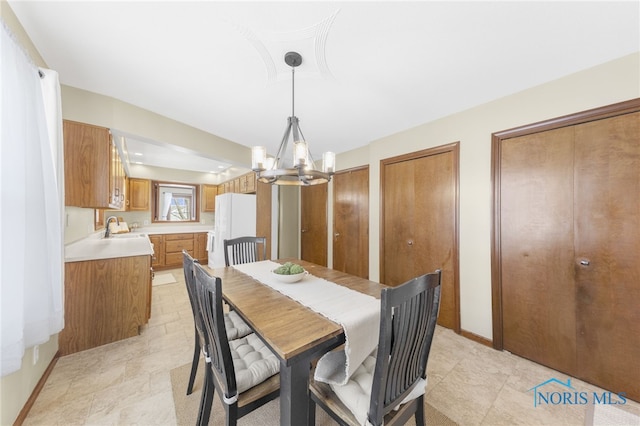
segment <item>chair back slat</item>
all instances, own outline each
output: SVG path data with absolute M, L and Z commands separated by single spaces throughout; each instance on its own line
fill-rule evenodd
M 187 252 L 183 250 L 183 271 L 188 294 L 194 318 L 194 324 L 202 342 L 205 340 L 205 331 L 197 299 L 195 277 L 193 264 L 199 262 L 190 256 Z M 203 348 L 207 349 L 203 345 Z
M 371 424 L 381 424 L 383 416 L 398 405 L 413 389 L 419 380 L 426 377 L 426 366 L 436 324 L 440 299 L 441 270 L 418 277 L 398 287 L 382 289 L 381 298 L 381 322 L 378 351 L 373 381 L 371 401 L 368 415 Z
M 266 237 L 239 237 L 237 238 L 224 240 L 224 248 L 225 262 L 226 266 L 254 262 L 266 259 Z
M 220 385 L 226 398 L 231 398 L 237 394 L 236 380 L 230 347 L 224 323 L 224 313 L 222 303 L 221 278 L 210 276 L 200 264 L 194 263 L 197 297 L 210 349 L 209 353 L 211 364 L 220 380 Z

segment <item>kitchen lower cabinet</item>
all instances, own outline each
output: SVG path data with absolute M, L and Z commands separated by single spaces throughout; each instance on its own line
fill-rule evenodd
M 165 266 L 170 267 L 178 267 L 183 265 L 183 258 L 182 251 L 185 250 L 193 257 L 194 241 L 193 234 L 168 234 L 164 236 L 165 240 Z
M 194 233 L 194 258 L 198 259 L 200 262 L 204 262 L 204 264 L 208 263 L 207 242 L 207 233 Z
M 165 258 L 164 239 L 164 235 L 149 235 L 149 239 L 152 245 L 153 245 L 154 253 L 152 256 L 152 267 L 155 269 L 161 268 L 165 266 Z
M 150 310 L 151 272 L 151 256 L 136 256 L 65 263 L 65 327 L 59 334 L 59 351 L 62 356 L 85 350 L 138 335 L 140 327 L 148 322 Z
M 186 250 L 190 255 L 205 265 L 208 261 L 208 255 L 206 250 L 207 238 L 207 233 L 177 233 L 175 234 L 157 234 L 149 235 L 149 238 L 154 247 L 153 264 L 154 270 L 182 268 L 183 264 L 182 250 Z

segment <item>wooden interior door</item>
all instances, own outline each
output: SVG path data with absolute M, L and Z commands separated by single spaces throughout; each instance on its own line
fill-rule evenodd
M 515 138 L 503 141 L 501 151 L 501 219 L 502 281 L 502 308 L 504 349 L 516 354 L 564 372 L 573 372 L 575 360 L 575 308 L 573 210 L 573 161 L 574 141 L 572 128 L 564 128 Z
M 629 398 L 640 401 L 640 165 L 640 112 L 584 123 L 576 127 L 575 210 L 576 259 L 575 263 L 577 287 L 577 369 L 582 379 L 615 392 L 625 392 Z
M 301 259 L 323 266 L 327 266 L 327 184 L 320 184 L 301 187 Z
M 333 178 L 333 269 L 341 271 L 364 278 L 369 279 L 369 166 L 347 170 L 336 173 Z
M 276 255 L 272 257 L 271 249 L 272 243 L 272 185 L 270 184 L 260 182 L 256 182 L 256 232 L 256 236 L 267 237 L 266 254 L 268 260 L 278 256 Z
M 508 350 L 614 392 L 624 392 L 628 398 L 640 401 L 640 370 L 637 366 L 640 355 L 640 311 L 638 303 L 640 297 L 640 98 L 508 131 L 494 135 L 494 179 L 497 198 L 496 207 L 493 264 L 494 347 Z
M 460 332 L 459 307 L 458 249 L 458 161 L 459 145 L 456 143 L 382 161 L 381 176 L 383 191 L 382 203 L 383 207 L 381 257 L 381 279 L 384 284 L 395 286 L 415 277 L 438 269 L 442 269 L 442 286 L 440 310 L 438 324 Z

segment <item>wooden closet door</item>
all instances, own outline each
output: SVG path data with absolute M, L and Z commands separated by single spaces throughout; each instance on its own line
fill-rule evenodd
M 576 125 L 575 212 L 576 259 L 574 264 L 577 283 L 577 367 L 581 378 L 616 392 L 626 392 L 628 397 L 640 402 L 640 250 L 640 112 Z
M 459 332 L 460 328 L 459 312 L 457 222 L 457 206 L 458 144 L 452 144 L 409 155 L 383 161 L 383 174 L 383 250 L 380 261 L 382 266 L 381 277 L 384 284 L 395 286 L 403 283 L 415 277 L 438 269 L 442 269 L 442 289 L 438 324 Z
M 333 246 L 333 269 L 341 271 L 368 279 L 369 275 L 369 166 L 337 173 L 333 177 L 333 212 L 334 223 Z
M 500 199 L 501 247 L 502 310 L 504 349 L 553 368 L 571 374 L 575 368 L 575 308 L 573 210 L 573 177 L 574 133 L 572 128 L 567 127 L 506 140 L 502 142 Z
M 301 187 L 301 259 L 324 266 L 327 266 L 327 184 L 322 184 Z

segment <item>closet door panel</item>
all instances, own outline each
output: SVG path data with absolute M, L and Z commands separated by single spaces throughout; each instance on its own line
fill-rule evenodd
M 575 229 L 577 300 L 577 329 L 578 337 L 577 350 L 578 368 L 581 378 L 616 392 L 624 392 L 636 400 L 640 400 L 640 370 L 637 365 L 640 358 L 640 260 L 640 113 L 633 113 L 583 124 L 576 127 L 575 207 L 576 211 Z
M 384 187 L 385 194 L 384 213 L 384 232 L 385 256 L 381 260 L 384 264 L 384 275 L 381 280 L 385 285 L 396 286 L 414 277 L 415 251 L 411 243 L 415 238 L 414 229 L 417 218 L 415 199 L 415 161 L 405 161 L 386 165 Z
M 369 167 L 339 172 L 333 176 L 333 206 L 334 216 L 333 251 L 333 269 L 345 272 L 368 279 L 369 274 Z
M 503 141 L 501 155 L 500 217 L 501 221 L 501 269 L 504 349 L 566 373 L 573 373 L 575 365 L 575 310 L 573 210 L 573 169 L 574 133 L 572 128 L 563 128 L 519 137 Z
M 457 294 L 455 286 L 455 276 L 456 272 L 455 257 L 456 244 L 455 237 L 455 204 L 454 155 L 452 151 L 440 153 L 415 160 L 415 170 L 414 187 L 422 189 L 414 195 L 415 210 L 420 213 L 420 222 L 415 225 L 412 242 L 416 263 L 414 267 L 414 276 L 425 274 L 438 269 L 442 270 L 442 285 L 440 308 L 438 324 L 451 329 L 456 329 L 457 309 Z

